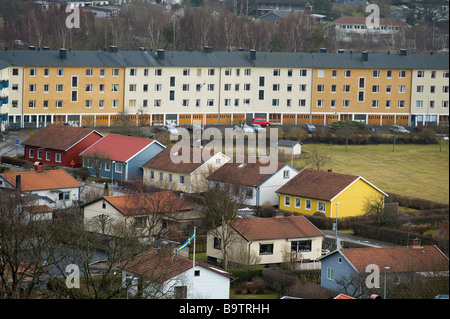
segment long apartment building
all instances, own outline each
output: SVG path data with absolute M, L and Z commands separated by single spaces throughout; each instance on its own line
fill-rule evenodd
M 329 124 L 338 120 L 357 120 L 373 125 L 421 125 L 427 122 L 448 125 L 449 105 L 449 55 L 433 54 L 407 54 L 406 49 L 397 53 L 327 53 L 324 49 L 317 53 L 293 53 L 245 51 L 229 52 L 216 52 L 207 46 L 202 52 L 153 50 L 121 51 L 115 46 L 103 51 L 84 51 L 36 49 L 0 51 L 0 120 L 1 124 L 16 123 L 23 127 L 39 127 L 54 123 L 69 123 L 73 125 L 103 126 L 120 125 L 126 120 L 130 124 L 140 125 L 189 124 L 198 121 L 204 124 L 236 124 L 255 117 L 263 117 L 275 124 L 298 124 L 302 123 Z

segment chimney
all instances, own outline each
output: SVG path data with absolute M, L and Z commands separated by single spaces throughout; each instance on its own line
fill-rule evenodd
M 255 59 L 256 61 L 256 50 L 250 50 L 250 60 L 254 61 Z
M 319 52 L 322 53 L 327 53 L 327 48 L 320 48 Z
M 422 243 L 421 245 L 421 240 L 418 238 L 413 238 L 415 239 L 410 239 L 409 246 L 410 248 L 414 249 L 418 249 L 423 248 Z
M 62 59 L 66 59 L 67 57 L 67 50 L 62 48 L 60 48 L 59 51 L 59 58 Z
M 118 46 L 109 46 L 109 52 L 112 53 L 118 52 Z
M 44 171 L 43 170 L 43 163 L 41 162 L 36 161 L 34 164 L 34 170 L 38 172 Z
M 405 49 L 401 49 L 400 52 L 401 57 L 402 56 L 406 56 L 407 54 L 407 50 Z
M 21 191 L 21 175 L 16 175 L 16 189 L 17 191 Z
M 165 56 L 165 51 L 162 49 L 158 49 L 157 52 L 157 58 L 161 60 L 163 60 Z
M 362 51 L 362 58 L 364 62 L 367 62 L 368 60 L 368 51 Z

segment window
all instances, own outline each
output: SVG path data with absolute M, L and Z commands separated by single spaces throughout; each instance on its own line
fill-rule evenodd
M 100 69 L 100 77 L 104 77 L 105 75 L 105 69 Z
M 119 84 L 112 84 L 112 92 L 118 92 L 119 90 Z
M 273 91 L 279 91 L 280 89 L 280 85 L 278 84 L 273 84 Z
M 301 198 L 295 197 L 295 202 L 294 204 L 295 208 L 301 208 Z
M 387 85 L 386 88 L 386 94 L 390 94 L 391 92 L 391 85 Z
M 61 153 L 56 153 L 55 156 L 55 161 L 57 162 L 61 162 Z
M 29 103 L 29 108 L 35 108 L 36 106 L 36 100 L 30 100 Z
M 305 199 L 305 209 L 310 210 L 311 210 L 311 200 L 309 199 Z
M 422 70 L 418 70 L 417 73 L 417 77 L 419 78 L 423 78 L 424 76 L 424 71 Z
M 371 108 L 378 108 L 379 102 L 378 100 L 372 100 L 371 106 L 373 107 Z
M 283 173 L 283 177 L 284 179 L 289 178 L 290 175 L 290 171 L 288 170 L 284 170 Z
M 162 69 L 155 69 L 155 76 L 162 76 Z
M 29 149 L 29 158 L 34 158 L 34 149 Z
M 120 173 L 121 175 L 122 171 L 122 164 L 120 163 L 115 163 L 114 168 L 115 166 L 115 171 L 116 173 Z
M 183 69 L 183 76 L 189 76 L 190 74 L 190 69 Z
M 316 107 L 324 107 L 324 100 L 322 99 L 320 99 L 316 101 Z
M 284 205 L 289 207 L 290 205 L 290 201 L 291 197 L 289 196 L 285 196 Z
M 136 90 L 136 84 L 130 84 L 129 87 L 129 91 L 131 92 L 135 92 Z
M 36 84 L 30 84 L 29 87 L 29 92 L 36 92 Z
M 260 76 L 259 79 L 259 86 L 265 86 L 265 77 L 264 76 Z
M 46 161 L 50 161 L 51 155 L 51 153 L 47 151 L 46 154 Z
M 306 105 L 306 99 L 299 99 L 299 106 L 301 107 L 305 107 Z
M 332 70 L 332 78 L 336 78 L 337 76 L 337 70 Z
M 159 99 L 155 99 L 154 102 L 154 107 L 160 107 L 161 105 L 161 100 Z
M 183 99 L 182 102 L 182 106 L 188 107 L 189 105 L 189 99 Z
M 20 71 L 16 68 L 13 68 L 12 71 L 12 75 L 14 76 L 18 76 L 19 72 Z
M 64 74 L 64 69 L 60 68 L 58 69 L 57 70 L 57 76 L 63 76 Z
M 422 108 L 423 106 L 423 101 L 421 100 L 417 100 L 416 103 L 416 108 Z
M 326 203 L 322 201 L 318 201 L 317 204 L 317 210 L 320 212 L 325 212 L 326 208 Z
M 264 100 L 264 90 L 259 90 L 258 97 L 259 100 Z
M 405 101 L 403 100 L 399 100 L 398 103 L 398 108 L 404 108 L 405 106 Z
M 93 69 L 91 68 L 87 68 L 86 71 L 86 76 L 89 77 L 93 76 Z
M 406 86 L 404 85 L 399 85 L 398 93 L 405 93 L 406 89 Z
M 273 243 L 269 244 L 260 244 L 259 254 L 262 255 L 272 255 L 273 253 Z
M 99 108 L 102 109 L 104 108 L 104 100 L 99 100 Z
M 214 91 L 214 84 L 208 84 L 207 89 L 209 91 Z
M 281 73 L 280 69 L 274 69 L 273 72 L 273 76 L 280 76 L 281 74 Z
M 215 237 L 214 238 L 213 248 L 215 249 L 221 249 L 221 238 Z
M 92 92 L 93 88 L 92 84 L 86 84 L 85 89 L 86 92 Z
M 391 105 L 391 101 L 390 100 L 386 100 L 385 105 L 386 108 L 389 109 Z
M 300 77 L 306 77 L 307 75 L 307 70 L 305 69 L 301 69 L 300 72 Z
M 70 200 L 70 192 L 68 191 L 66 192 L 60 192 L 58 195 L 58 199 L 61 201 L 65 201 Z
M 118 68 L 114 68 L 113 70 L 112 68 L 112 76 L 114 77 L 118 77 L 119 75 L 119 69 Z
M 279 99 L 272 99 L 272 106 L 279 106 Z
M 351 70 L 345 70 L 344 75 L 346 78 L 352 77 L 351 76 Z
M 118 108 L 119 106 L 119 100 L 112 100 L 111 103 L 111 107 L 114 108 Z
M 185 183 L 185 176 L 183 175 L 179 175 L 179 177 L 178 181 L 180 185 L 184 185 Z
M 364 102 L 364 95 L 365 97 L 364 91 L 358 91 L 358 102 Z
M 317 92 L 324 92 L 324 85 L 320 84 L 318 85 L 317 86 Z
M 400 70 L 399 73 L 399 78 L 406 78 L 406 71 L 404 70 Z
M 380 70 L 373 70 L 373 77 L 375 78 L 379 78 L 380 76 Z
M 349 93 L 350 91 L 350 87 L 352 86 L 348 85 L 344 85 L 343 88 L 343 92 L 345 93 Z
M 71 102 L 77 102 L 78 100 L 78 91 L 74 90 L 76 91 L 71 91 Z
M 85 100 L 85 107 L 88 108 L 92 108 L 92 100 Z
M 300 84 L 299 89 L 300 92 L 306 92 L 307 85 L 305 84 Z
M 350 100 L 343 100 L 343 107 L 346 108 L 350 107 Z
M 372 88 L 372 93 L 379 93 L 380 91 L 379 85 L 373 85 Z
M 387 78 L 390 79 L 392 78 L 392 70 L 387 70 Z
M 331 87 L 331 93 L 336 93 L 336 85 L 333 84 Z
M 63 92 L 63 84 L 57 84 L 56 87 L 56 92 Z
M 417 93 L 423 93 L 424 91 L 424 86 L 422 85 L 418 85 L 417 88 Z
M 358 87 L 361 88 L 365 88 L 365 78 L 359 78 Z
M 318 70 L 317 77 L 321 78 L 325 77 L 325 70 Z
M 61 100 L 57 100 L 56 103 L 56 108 L 62 108 L 63 106 L 63 101 Z
M 248 68 L 244 70 L 244 75 L 247 76 L 251 76 L 251 69 Z
M 35 68 L 31 68 L 29 74 L 31 76 L 36 76 L 37 75 L 36 70 Z
M 208 69 L 208 75 L 210 76 L 214 76 L 215 72 L 215 70 L 213 69 Z
M 189 84 L 183 84 L 182 87 L 182 91 L 186 91 L 185 92 L 189 91 Z
M 449 78 L 449 73 L 450 75 L 449 71 L 443 71 L 443 78 Z
M 327 279 L 330 280 L 334 280 L 334 269 L 329 267 L 327 267 Z
M 43 103 L 43 107 L 44 109 L 48 109 L 49 105 L 49 101 L 48 100 L 44 100 Z
M 175 78 L 176 77 L 172 76 L 170 78 L 169 84 L 170 82 L 170 87 L 174 87 L 175 85 Z
M 311 251 L 312 243 L 312 241 L 310 240 L 304 240 L 300 241 L 292 241 L 291 244 L 291 250 L 295 252 L 307 252 Z
M 78 77 L 76 76 L 72 76 L 72 88 L 77 88 L 78 86 Z
M 200 275 L 200 270 L 196 270 L 195 269 L 194 274 L 195 277 L 199 277 Z

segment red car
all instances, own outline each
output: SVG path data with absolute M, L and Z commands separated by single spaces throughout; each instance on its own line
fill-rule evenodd
M 270 126 L 271 124 L 268 120 L 261 118 L 254 118 L 252 122 L 252 124 L 258 124 L 262 126 Z

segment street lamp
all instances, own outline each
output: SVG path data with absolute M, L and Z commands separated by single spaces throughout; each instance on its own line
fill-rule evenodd
M 389 268 L 391 267 L 385 266 L 387 267 L 384 267 L 385 272 L 384 285 L 384 299 L 386 299 L 386 276 L 387 278 L 386 271 L 391 269 Z
M 336 250 L 340 249 L 339 248 L 338 235 L 338 225 L 337 227 L 338 221 L 338 212 L 337 208 L 340 203 L 341 202 L 336 202 L 336 213 L 335 211 L 336 219 L 335 225 L 336 239 Z
M 112 188 L 114 188 L 113 175 L 114 173 L 113 166 L 115 166 L 115 162 L 113 159 L 111 166 L 111 180 Z

